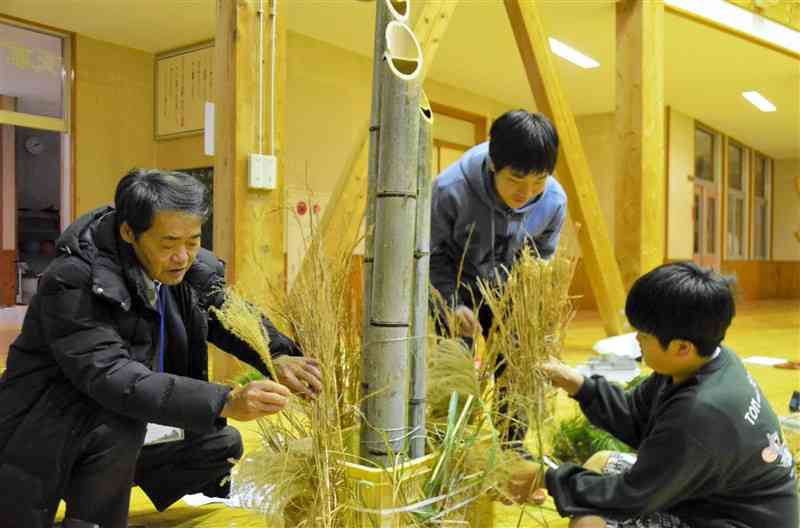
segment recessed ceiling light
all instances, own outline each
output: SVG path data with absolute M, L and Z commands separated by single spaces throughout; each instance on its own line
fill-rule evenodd
M 747 91 L 742 93 L 743 97 L 756 107 L 763 112 L 772 112 L 776 111 L 776 106 L 767 99 L 757 91 Z
M 600 65 L 597 61 L 562 42 L 552 37 L 549 40 L 550 46 L 553 53 L 578 66 L 587 69 L 596 68 Z
M 764 17 L 723 0 L 665 0 L 666 5 L 679 11 L 683 11 L 709 20 L 795 53 L 800 53 L 800 32 L 775 22 Z

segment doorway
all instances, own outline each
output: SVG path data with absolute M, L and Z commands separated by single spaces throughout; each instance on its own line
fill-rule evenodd
M 55 246 L 62 229 L 61 222 L 61 134 L 51 131 L 20 127 L 15 127 L 15 166 L 16 236 L 18 260 L 22 282 L 17 303 L 27 304 L 32 293 L 36 288 L 37 277 L 42 274 L 55 255 Z

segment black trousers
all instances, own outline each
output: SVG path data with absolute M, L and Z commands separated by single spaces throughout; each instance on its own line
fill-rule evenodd
M 511 419 L 506 436 L 500 440 L 508 447 L 517 448 L 522 448 L 528 429 L 527 419 L 523 416 L 515 414 Z M 493 319 L 493 314 L 487 305 L 481 303 L 480 307 L 475 314 L 480 324 L 483 337 L 487 340 Z M 501 387 L 498 391 L 497 397 L 503 402 L 498 409 L 499 420 L 505 420 L 509 413 L 509 407 L 506 396 L 507 392 L 507 388 Z M 506 369 L 505 357 L 501 352 L 496 359 L 494 374 L 495 383 L 498 383 Z M 469 349 L 474 349 L 474 343 L 472 337 L 468 337 L 463 339 Z
M 230 484 L 221 482 L 231 473 L 232 461 L 241 457 L 243 452 L 241 436 L 237 430 L 229 426 L 204 435 L 188 433 L 183 441 L 143 447 L 146 425 L 121 416 L 103 412 L 79 440 L 72 468 L 63 487 L 65 496 L 53 498 L 56 502 L 63 497 L 67 506 L 65 518 L 76 519 L 97 524 L 104 528 L 127 528 L 131 486 L 139 485 L 159 511 L 163 511 L 186 494 L 201 492 L 211 496 L 227 496 Z

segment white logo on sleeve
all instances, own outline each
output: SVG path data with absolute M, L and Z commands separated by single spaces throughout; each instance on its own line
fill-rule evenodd
M 749 405 L 744 415 L 744 420 L 751 425 L 755 425 L 758 420 L 762 407 L 760 391 L 756 383 L 748 372 L 748 380 L 754 390 L 754 394 L 749 403 Z
M 787 445 L 782 441 L 778 432 L 777 432 L 767 434 L 768 446 L 762 450 L 762 458 L 766 463 L 771 464 L 777 461 L 781 467 L 790 468 L 793 464 L 793 459 L 790 451 Z

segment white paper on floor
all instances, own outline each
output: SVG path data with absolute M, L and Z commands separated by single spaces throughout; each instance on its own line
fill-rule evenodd
M 788 360 L 784 358 L 779 358 L 764 356 L 750 356 L 743 359 L 742 361 L 746 363 L 768 366 L 772 366 L 782 364 L 787 362 Z
M 241 507 L 240 501 L 236 497 L 230 498 L 209 497 L 201 493 L 186 495 L 181 499 L 190 506 L 196 507 L 214 503 L 219 503 L 224 504 L 230 507 Z
M 621 357 L 627 357 L 635 359 L 641 356 L 641 352 L 639 344 L 636 338 L 636 333 L 634 332 L 605 338 L 598 341 L 592 346 L 593 351 L 601 355 L 611 355 Z

